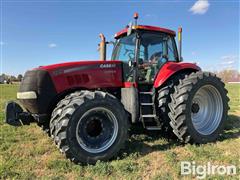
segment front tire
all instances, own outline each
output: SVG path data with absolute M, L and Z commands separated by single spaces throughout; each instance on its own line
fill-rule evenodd
M 76 163 L 80 162 L 83 163 L 95 164 L 98 160 L 105 161 L 115 156 L 123 146 L 127 138 L 128 132 L 128 120 L 123 106 L 118 99 L 111 94 L 99 91 L 79 91 L 68 96 L 60 102 L 54 111 L 50 124 L 50 128 L 53 139 L 61 151 L 72 161 Z
M 224 87 L 224 83 L 213 73 L 198 71 L 200 72 L 192 73 L 187 76 L 182 80 L 179 81 L 179 85 L 175 86 L 175 92 L 171 96 L 171 102 L 169 105 L 170 113 L 169 111 L 169 116 L 171 120 L 170 124 L 173 129 L 174 134 L 183 142 L 205 143 L 215 141 L 223 129 L 225 120 L 227 119 L 228 105 L 229 98 L 227 96 L 227 91 Z

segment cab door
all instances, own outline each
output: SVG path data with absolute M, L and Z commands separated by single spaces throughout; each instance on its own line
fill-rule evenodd
M 112 60 L 118 60 L 122 61 L 123 69 L 123 81 L 126 82 L 132 83 L 136 83 L 135 80 L 134 74 L 137 67 L 135 65 L 136 43 L 136 33 L 133 33 L 133 34 L 121 38 L 117 40 L 116 44 L 113 51 Z
M 143 84 L 153 84 L 156 76 L 163 65 L 168 61 L 176 61 L 177 59 L 176 48 L 174 43 L 174 39 L 171 36 L 164 33 L 151 33 L 147 32 L 142 34 L 141 38 L 139 51 L 138 66 L 138 83 Z

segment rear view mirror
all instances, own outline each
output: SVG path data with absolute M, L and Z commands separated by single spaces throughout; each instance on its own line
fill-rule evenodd
M 134 61 L 130 60 L 128 62 L 129 67 L 132 67 L 133 66 L 133 62 Z
M 132 31 L 132 25 L 133 27 L 132 22 L 130 22 L 128 26 L 127 35 L 127 36 L 131 35 Z

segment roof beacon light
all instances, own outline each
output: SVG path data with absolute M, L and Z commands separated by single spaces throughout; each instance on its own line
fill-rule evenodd
M 137 25 L 138 13 L 136 11 L 134 14 L 135 24 L 136 27 Z

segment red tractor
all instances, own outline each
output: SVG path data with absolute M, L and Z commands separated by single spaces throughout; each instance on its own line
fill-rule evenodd
M 71 62 L 39 67 L 26 72 L 16 97 L 24 108 L 15 102 L 8 102 L 6 109 L 6 122 L 11 125 L 18 126 L 35 122 L 51 135 L 61 152 L 65 154 L 71 161 L 94 164 L 97 160 L 105 161 L 115 156 L 124 144 L 128 137 L 129 126 L 139 122 L 148 130 L 161 130 L 174 134 L 181 142 L 206 143 L 216 140 L 223 129 L 225 120 L 227 119 L 228 103 L 227 91 L 224 87 L 224 83 L 215 74 L 208 72 L 203 72 L 195 63 L 182 63 L 181 50 L 181 28 L 179 28 L 178 35 L 179 43 L 178 52 L 175 41 L 175 32 L 164 28 L 149 26 L 137 25 L 137 14 L 135 14 L 135 23 L 130 25 L 115 35 L 115 42 L 111 60 L 106 60 L 106 43 L 105 38 L 101 33 L 100 54 L 101 60 L 95 61 L 87 61 Z

